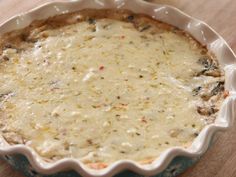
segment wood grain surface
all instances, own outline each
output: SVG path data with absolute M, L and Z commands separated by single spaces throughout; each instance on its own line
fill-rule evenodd
M 222 35 L 236 53 L 236 0 L 195 0 L 197 1 L 189 0 L 149 0 L 155 2 L 170 4 L 175 6 L 187 13 L 195 17 L 204 21 L 214 28 L 218 33 Z M 236 177 L 236 121 L 233 126 L 226 132 L 221 134 L 214 145 L 210 149 L 201 159 L 197 164 L 188 170 L 183 174 L 179 177 Z M 0 23 L 1 23 L 10 17 L 35 7 L 51 0 L 0 0 Z M 0 177 L 23 177 L 23 175 L 11 168 L 9 165 L 2 161 L 0 161 Z

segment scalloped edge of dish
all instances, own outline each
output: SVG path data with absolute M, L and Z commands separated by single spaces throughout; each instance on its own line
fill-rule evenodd
M 150 164 L 142 165 L 137 162 L 130 160 L 120 160 L 111 164 L 106 168 L 98 170 L 92 169 L 88 167 L 77 159 L 71 158 L 66 158 L 53 162 L 47 162 L 29 146 L 23 145 L 10 145 L 0 136 L 0 155 L 21 154 L 25 155 L 34 169 L 40 173 L 45 174 L 52 174 L 67 170 L 74 170 L 83 176 L 96 177 L 110 177 L 124 170 L 129 170 L 142 175 L 155 175 L 163 171 L 176 156 L 184 156 L 194 158 L 201 156 L 208 148 L 213 135 L 215 132 L 225 130 L 231 125 L 236 115 L 236 83 L 232 83 L 236 78 L 236 57 L 232 50 L 221 36 L 205 23 L 194 18 L 188 15 L 176 8 L 168 5 L 163 5 L 150 3 L 140 0 L 133 0 L 132 2 L 128 0 L 70 0 L 68 1 L 59 1 L 49 2 L 24 13 L 15 16 L 0 25 L 0 33 L 4 33 L 16 29 L 22 28 L 30 24 L 33 20 L 40 19 L 44 19 L 50 16 L 70 12 L 87 8 L 110 9 L 119 9 L 121 8 L 130 10 L 136 13 L 141 13 L 149 15 L 153 18 L 177 27 L 185 31 L 190 34 L 203 45 L 207 46 L 208 50 L 214 53 L 225 71 L 225 86 L 230 94 L 223 103 L 217 118 L 213 124 L 208 125 L 200 132 L 199 136 L 195 139 L 190 147 L 186 149 L 178 147 L 169 148 L 165 151 Z

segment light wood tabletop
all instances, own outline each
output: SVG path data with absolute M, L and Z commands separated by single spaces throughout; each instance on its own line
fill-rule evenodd
M 199 19 L 204 21 L 214 28 L 218 33 L 222 35 L 236 53 L 236 0 L 199 0 L 195 1 L 189 0 L 150 0 L 150 1 L 170 4 L 175 6 L 187 13 Z M 183 174 L 179 177 L 236 177 L 236 121 L 233 126 L 226 132 L 221 134 L 214 145 L 210 149 L 201 159 L 197 164 L 188 170 Z M 50 0 L 0 0 L 0 10 L 1 8 L 0 23 L 1 23 L 10 17 L 16 14 L 23 12 L 39 5 Z M 9 165 L 2 161 L 0 161 L 0 177 L 23 177 L 23 175 L 11 168 Z

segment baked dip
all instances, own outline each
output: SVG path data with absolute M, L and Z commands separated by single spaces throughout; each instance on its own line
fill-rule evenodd
M 104 168 L 112 162 L 122 159 L 134 160 L 144 164 L 150 163 L 164 151 L 169 148 L 178 146 L 188 148 L 205 125 L 213 123 L 222 102 L 227 93 L 224 89 L 224 74 L 220 67 L 216 58 L 203 46 L 187 33 L 174 27 L 141 14 L 135 14 L 129 11 L 121 10 L 94 10 L 90 9 L 68 14 L 58 15 L 45 20 L 35 21 L 29 26 L 21 30 L 14 31 L 1 35 L 0 42 L 0 128 L 1 134 L 10 145 L 25 144 L 33 148 L 40 156 L 49 161 L 53 161 L 64 158 L 77 158 L 92 168 Z

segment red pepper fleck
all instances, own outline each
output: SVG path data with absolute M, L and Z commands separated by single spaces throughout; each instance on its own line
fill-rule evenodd
M 103 70 L 104 68 L 104 66 L 100 66 L 99 69 L 99 70 Z
M 223 94 L 224 98 L 227 98 L 229 95 L 229 91 L 227 90 L 225 90 Z
M 124 39 L 126 37 L 123 35 L 122 34 L 121 39 Z

